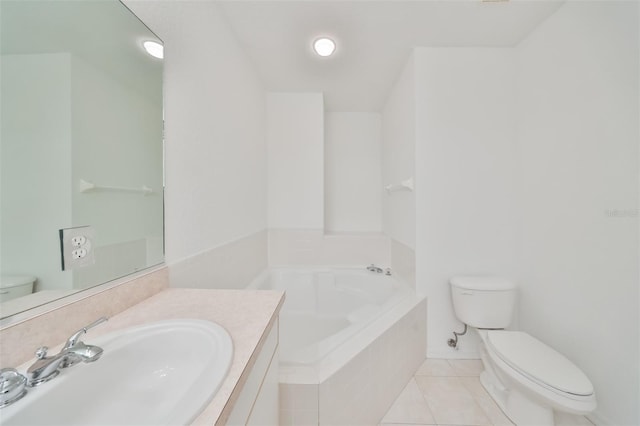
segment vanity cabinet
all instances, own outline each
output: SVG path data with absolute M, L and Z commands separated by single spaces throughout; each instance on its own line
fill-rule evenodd
M 279 425 L 278 372 L 278 322 L 277 319 L 269 334 L 247 379 L 226 423 L 227 426 L 275 426 Z

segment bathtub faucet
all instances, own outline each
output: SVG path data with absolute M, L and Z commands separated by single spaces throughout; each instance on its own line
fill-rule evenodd
M 378 273 L 383 273 L 383 269 L 378 267 L 373 264 L 372 264 L 366 268 L 368 271 Z

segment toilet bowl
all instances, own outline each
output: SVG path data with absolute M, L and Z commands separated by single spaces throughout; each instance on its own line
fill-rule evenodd
M 510 322 L 515 304 L 516 285 L 507 280 L 491 277 L 455 277 L 450 280 L 454 308 L 457 318 L 477 331 L 481 339 L 480 352 L 484 368 L 479 381 L 509 418 L 518 426 L 533 426 L 554 425 L 554 410 L 576 414 L 588 414 L 596 408 L 596 398 L 593 386 L 585 374 L 567 358 L 529 334 L 519 331 L 504 331 Z
M 588 414 L 596 408 L 595 392 L 591 383 L 584 373 L 565 357 L 543 343 L 526 333 L 515 331 L 493 330 L 477 330 L 482 340 L 481 347 L 481 355 L 485 369 L 480 378 L 482 384 L 500 407 L 516 425 L 554 425 L 553 410 L 578 414 Z

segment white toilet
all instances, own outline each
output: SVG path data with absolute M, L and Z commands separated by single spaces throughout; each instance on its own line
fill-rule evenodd
M 461 276 L 450 279 L 454 310 L 459 320 L 476 329 L 482 340 L 480 351 L 484 369 L 480 377 L 481 383 L 508 417 L 518 426 L 538 426 L 554 424 L 553 410 L 578 414 L 587 414 L 596 408 L 596 400 L 593 385 L 582 371 L 565 357 L 525 332 L 503 330 L 510 324 L 515 306 L 517 289 L 514 283 L 498 277 L 482 276 Z

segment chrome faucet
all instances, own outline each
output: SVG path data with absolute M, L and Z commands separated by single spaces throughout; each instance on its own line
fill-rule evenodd
M 44 346 L 38 349 L 36 352 L 37 361 L 27 369 L 27 385 L 33 387 L 43 383 L 52 379 L 58 375 L 61 368 L 66 368 L 81 362 L 87 363 L 97 361 L 103 353 L 103 349 L 96 346 L 86 344 L 78 339 L 90 329 L 108 320 L 105 316 L 101 318 L 77 331 L 68 339 L 59 353 L 52 356 L 47 356 L 48 347 Z

